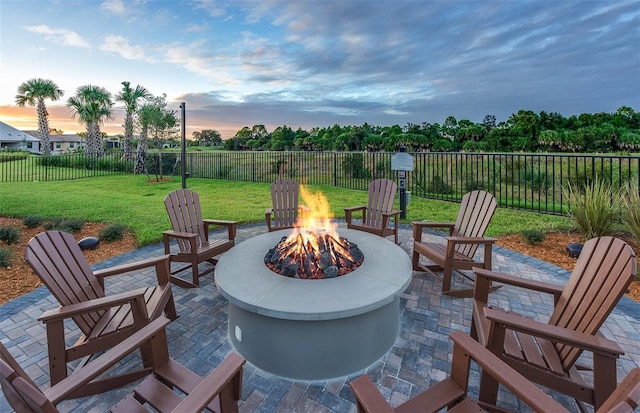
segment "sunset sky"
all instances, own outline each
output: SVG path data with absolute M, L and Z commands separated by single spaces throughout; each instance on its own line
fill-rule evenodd
M 124 80 L 144 86 L 156 96 L 165 93 L 176 111 L 180 102 L 186 102 L 187 136 L 196 130 L 215 129 L 228 139 L 243 127 L 264 124 L 270 132 L 279 125 L 308 129 L 318 126 L 374 124 L 382 126 L 443 122 L 449 116 L 481 123 L 485 115 L 494 115 L 501 122 L 520 109 L 561 113 L 564 117 L 582 113 L 612 112 L 624 105 L 640 111 L 640 0 L 594 1 L 441 1 L 300 0 L 296 1 L 64 0 L 0 0 L 0 120 L 22 130 L 37 128 L 35 107 L 18 108 L 14 103 L 19 84 L 36 76 L 54 81 L 65 93 L 61 101 L 47 101 L 51 127 L 70 133 L 84 130 L 64 104 L 79 86 L 90 84 L 106 87 L 115 96 Z M 123 107 L 117 102 L 114 119 L 106 122 L 102 129 L 110 134 L 122 133 Z

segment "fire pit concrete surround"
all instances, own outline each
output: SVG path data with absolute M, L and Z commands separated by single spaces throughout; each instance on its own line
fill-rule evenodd
M 315 280 L 290 278 L 272 272 L 263 262 L 265 253 L 292 230 L 285 230 L 264 234 L 240 243 L 225 253 L 216 265 L 215 274 L 216 285 L 229 302 L 229 335 L 236 350 L 258 368 L 283 377 L 300 380 L 321 380 L 343 376 L 362 370 L 375 362 L 391 348 L 399 332 L 399 296 L 408 286 L 412 277 L 412 266 L 407 253 L 389 240 L 368 233 L 340 228 L 339 234 L 358 245 L 365 257 L 361 266 L 351 273 L 335 278 Z

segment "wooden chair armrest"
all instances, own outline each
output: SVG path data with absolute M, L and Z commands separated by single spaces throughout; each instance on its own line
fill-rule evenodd
M 136 289 L 136 290 L 115 294 L 106 297 L 102 297 L 78 303 L 58 307 L 58 308 L 45 311 L 38 319 L 40 322 L 47 323 L 62 320 L 69 318 L 118 306 L 128 303 L 138 306 L 146 311 L 146 307 L 144 299 L 145 289 Z
M 161 255 L 163 256 L 154 257 L 147 259 L 119 265 L 99 270 L 94 271 L 94 275 L 97 277 L 106 277 L 125 273 L 162 264 L 169 263 L 170 255 Z
M 494 281 L 518 287 L 537 291 L 539 292 L 548 293 L 558 297 L 562 294 L 564 287 L 560 285 L 528 279 L 485 269 L 474 267 L 473 271 L 474 271 L 476 282 L 483 282 Z
M 217 396 L 221 394 L 226 386 L 232 386 L 235 382 L 240 385 L 242 378 L 242 368 L 246 361 L 244 358 L 234 353 L 232 353 L 226 358 L 191 392 L 188 395 L 173 411 L 176 412 L 190 412 L 203 411 L 210 402 Z M 227 396 L 233 394 L 227 392 Z M 225 404 L 221 399 L 221 404 Z M 238 399 L 241 395 L 237 394 Z
M 199 235 L 195 233 L 190 233 L 171 230 L 167 230 L 163 232 L 163 236 L 164 254 L 170 254 L 170 242 L 172 238 L 177 238 L 185 240 L 189 242 L 190 246 L 190 250 L 195 251 L 197 248 L 197 239 Z
M 472 237 L 450 236 L 443 237 L 448 241 L 452 242 L 456 244 L 493 244 L 497 241 L 495 238 L 483 237 Z
M 421 230 L 424 228 L 453 228 L 455 224 L 456 223 L 444 222 L 439 222 L 419 221 L 415 221 L 411 224 L 415 227 L 413 228 L 418 228 Z
M 223 226 L 227 227 L 237 225 L 237 221 L 224 220 L 214 219 L 203 219 L 203 223 L 211 225 Z
M 611 357 L 612 356 L 618 357 L 625 353 L 617 343 L 598 335 L 592 335 L 539 322 L 533 319 L 526 318 L 518 314 L 506 312 L 504 310 L 485 307 L 485 314 L 486 318 L 493 322 L 501 325 L 513 330 L 523 332 L 536 337 L 541 337 L 554 342 L 559 342 L 597 354 Z
M 109 369 L 123 358 L 139 348 L 142 344 L 150 339 L 156 334 L 165 328 L 171 321 L 163 316 L 162 316 L 148 324 L 97 358 L 76 371 L 71 375 L 61 381 L 43 392 L 55 405 Z
M 450 334 L 450 338 L 454 341 L 454 347 L 459 347 L 482 368 L 482 372 L 490 375 L 514 393 L 518 398 L 524 402 L 535 411 L 542 412 L 566 412 L 567 410 L 550 396 L 542 391 L 535 385 L 508 365 L 502 360 L 478 342 L 466 334 L 461 331 L 456 331 Z
M 452 234 L 455 224 L 456 223 L 444 222 L 439 222 L 417 221 L 412 222 L 413 232 L 413 237 L 416 242 L 421 242 L 424 228 L 444 228 L 448 229 L 450 235 Z
M 367 208 L 367 206 L 365 205 L 361 205 L 357 206 L 349 207 L 344 208 L 345 212 L 352 212 L 360 210 L 363 210 Z
M 234 240 L 236 235 L 237 221 L 224 220 L 214 219 L 203 219 L 205 235 L 208 240 L 209 227 L 210 225 L 226 227 L 228 230 L 228 240 Z
M 167 231 L 163 231 L 163 237 L 170 238 L 175 238 L 188 239 L 197 238 L 199 234 L 183 232 L 171 230 L 165 230 Z
M 367 413 L 393 413 L 394 411 L 376 387 L 375 385 L 367 375 L 363 375 L 349 382 L 349 384 L 355 396 L 360 407 Z
M 388 212 L 382 212 L 381 215 L 384 216 L 388 217 L 400 215 L 399 214 L 403 211 L 399 210 L 392 210 Z
M 345 214 L 345 219 L 347 223 L 347 225 L 350 225 L 352 220 L 353 213 L 357 211 L 362 211 L 362 216 L 363 222 L 364 222 L 366 218 L 366 214 L 367 206 L 361 205 L 360 206 L 356 206 L 344 208 Z

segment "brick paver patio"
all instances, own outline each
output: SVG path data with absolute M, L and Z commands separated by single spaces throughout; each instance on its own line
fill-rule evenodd
M 439 282 L 426 274 L 414 272 L 413 282 L 401 297 L 401 331 L 390 351 L 366 370 L 346 377 L 323 381 L 293 381 L 267 373 L 248 363 L 245 369 L 243 390 L 240 408 L 241 412 L 355 412 L 354 399 L 348 384 L 349 380 L 363 373 L 369 374 L 392 405 L 396 405 L 443 379 L 448 373 L 452 347 L 447 335 L 458 328 L 469 333 L 471 314 L 471 299 L 457 299 L 441 295 Z M 185 289 L 173 286 L 179 318 L 168 326 L 169 347 L 172 357 L 203 376 L 234 349 L 227 335 L 227 302 L 217 291 L 212 275 L 206 275 L 198 289 Z M 41 287 L 0 307 L 0 340 L 18 360 L 32 378 L 45 389 L 48 385 L 48 368 L 45 329 L 37 320 L 41 313 L 58 305 L 45 287 Z M 618 380 L 633 368 L 640 365 L 640 305 L 624 296 L 601 330 L 605 336 L 618 342 L 627 353 L 618 361 Z M 523 277 L 564 284 L 569 274 L 563 269 L 497 246 L 494 250 L 494 270 L 512 273 Z M 526 313 L 545 321 L 552 306 L 552 298 L 504 286 L 494 294 L 497 305 Z M 57 407 L 64 412 L 80 411 L 104 412 L 133 387 L 129 386 L 100 396 L 62 402 Z M 95 265 L 97 269 L 161 254 L 162 246 L 157 244 L 138 249 Z M 107 292 L 119 292 L 145 284 L 144 276 L 125 276 L 107 280 Z M 239 227 L 237 242 L 267 231 L 264 223 Z M 401 246 L 410 254 L 412 245 L 411 225 L 402 225 L 400 233 Z M 501 392 L 501 403 L 514 409 L 524 410 L 512 396 Z M 564 396 L 554 395 L 562 404 L 575 411 L 575 403 Z M 0 412 L 11 411 L 7 403 L 0 393 Z M 477 392 L 477 377 L 473 377 L 471 393 Z M 138 363 L 137 355 L 132 355 L 124 363 Z M 438 233 L 429 233 L 428 237 L 438 240 Z

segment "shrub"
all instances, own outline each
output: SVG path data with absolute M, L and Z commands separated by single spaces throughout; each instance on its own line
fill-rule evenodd
M 8 245 L 14 244 L 18 242 L 20 237 L 20 233 L 18 228 L 9 226 L 0 227 L 0 240 L 5 242 Z
M 43 226 L 43 227 L 46 231 L 58 229 L 60 224 L 62 221 L 62 219 L 60 218 L 55 218 L 50 221 L 44 223 Z
M 580 192 L 576 190 L 570 185 L 566 188 L 566 195 L 568 202 L 568 209 L 567 214 L 573 220 L 582 236 L 587 239 L 605 235 L 611 232 L 613 226 L 620 217 L 620 209 L 621 198 L 619 193 L 614 191 L 605 181 L 599 179 L 596 179 L 584 185 L 584 191 Z
M 428 191 L 433 193 L 448 194 L 452 194 L 453 192 L 452 186 L 445 182 L 443 178 L 437 175 L 432 178 L 431 185 L 427 188 Z
M 34 215 L 30 215 L 25 217 L 24 217 L 22 223 L 28 228 L 36 228 L 41 225 L 44 219 L 42 217 Z
M 531 229 L 533 230 L 524 230 L 520 232 L 520 233 L 525 240 L 531 245 L 542 242 L 545 238 L 545 234 L 541 231 L 536 229 Z
M 11 249 L 7 248 L 0 248 L 0 267 L 9 267 L 12 259 L 13 252 Z
M 101 230 L 99 234 L 99 239 L 110 242 L 121 240 L 123 238 L 125 230 L 126 230 L 126 226 L 119 224 L 111 224 Z
M 84 221 L 80 219 L 66 219 L 62 221 L 57 225 L 57 229 L 68 232 L 74 233 L 80 231 L 84 225 Z
M 367 178 L 370 176 L 370 172 L 364 165 L 364 158 L 363 154 L 359 153 L 355 153 L 353 154 L 347 154 L 343 159 L 342 163 L 342 167 L 343 171 L 347 177 L 358 179 Z
M 623 210 L 623 220 L 627 226 L 628 230 L 634 238 L 636 243 L 640 246 L 640 187 L 638 183 L 630 185 L 622 198 Z

